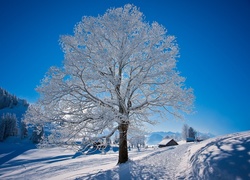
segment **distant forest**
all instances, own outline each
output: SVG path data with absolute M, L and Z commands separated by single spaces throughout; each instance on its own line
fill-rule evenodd
M 17 98 L 16 96 L 11 94 L 4 89 L 0 87 L 0 109 L 8 108 L 12 108 L 18 104 L 18 100 L 19 101 L 22 99 Z M 28 105 L 28 104 L 26 100 L 23 100 L 22 101 L 23 105 L 29 106 Z
M 9 92 L 2 88 L 0 88 L 0 141 L 3 141 L 10 136 L 16 136 L 20 135 L 22 139 L 23 138 L 26 137 L 28 132 L 26 126 L 26 125 L 21 119 L 23 116 L 29 105 L 27 101 L 26 100 L 17 98 L 16 96 L 9 93 Z

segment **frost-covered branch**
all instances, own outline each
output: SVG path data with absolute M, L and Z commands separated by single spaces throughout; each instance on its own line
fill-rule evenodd
M 26 116 L 27 122 L 44 124 L 44 126 L 50 124 L 51 131 L 53 132 L 50 140 L 65 142 L 74 144 L 75 141 L 86 139 L 94 139 L 100 137 L 107 137 L 113 134 L 115 130 L 119 130 L 121 138 L 120 143 L 123 150 L 125 149 L 127 140 L 127 134 L 130 127 L 142 126 L 145 123 L 153 124 L 157 121 L 149 118 L 156 113 L 163 116 L 168 113 L 180 118 L 182 112 L 188 113 L 192 111 L 192 105 L 194 98 L 192 89 L 184 87 L 185 78 L 181 77 L 179 73 L 176 69 L 176 60 L 179 56 L 179 50 L 174 36 L 168 35 L 166 29 L 155 21 L 151 24 L 145 21 L 145 17 L 135 6 L 128 4 L 122 8 L 110 9 L 102 16 L 94 17 L 83 17 L 82 21 L 75 26 L 74 34 L 61 36 L 60 42 L 65 55 L 64 58 L 63 67 L 52 67 L 46 75 L 37 89 L 41 96 L 35 106 L 31 106 Z M 128 158 L 121 154 L 118 156 L 124 159 Z M 102 132 L 106 132 L 104 136 Z

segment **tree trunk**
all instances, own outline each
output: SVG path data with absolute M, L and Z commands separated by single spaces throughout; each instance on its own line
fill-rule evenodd
M 119 143 L 119 155 L 118 164 L 124 163 L 128 161 L 128 156 L 127 139 L 128 123 L 125 122 L 125 123 L 119 125 L 119 132 L 120 136 Z

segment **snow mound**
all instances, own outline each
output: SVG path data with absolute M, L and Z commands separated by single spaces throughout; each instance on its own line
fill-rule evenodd
M 177 142 L 179 145 L 186 144 L 186 140 L 182 140 Z
M 241 180 L 246 179 L 250 179 L 250 131 L 245 132 L 232 134 L 211 139 L 189 147 L 188 151 L 185 155 L 188 162 L 182 161 L 182 167 L 183 171 L 179 174 L 179 178 L 192 179 L 225 179 L 229 180 L 237 179 Z

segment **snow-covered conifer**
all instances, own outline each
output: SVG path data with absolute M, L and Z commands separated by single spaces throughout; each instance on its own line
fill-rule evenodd
M 3 141 L 4 139 L 5 129 L 5 125 L 6 125 L 4 120 L 1 116 L 0 119 L 0 141 Z
M 197 132 L 196 132 L 191 126 L 188 130 L 189 137 L 195 139 L 196 137 Z
M 20 134 L 20 135 L 22 139 L 28 136 L 28 132 L 26 124 L 24 121 L 21 121 Z
M 1 118 L 0 119 L 1 123 L 0 121 L 0 129 L 1 131 L 0 136 L 0 140 L 2 141 L 8 137 L 11 136 L 16 136 L 18 134 L 17 119 L 15 114 L 14 114 L 6 113 L 8 114 L 3 114 Z
M 9 93 L 5 90 L 1 88 L 0 89 L 0 109 L 6 108 L 7 107 L 11 108 L 16 105 L 17 105 L 18 101 L 18 98 L 16 96 Z

